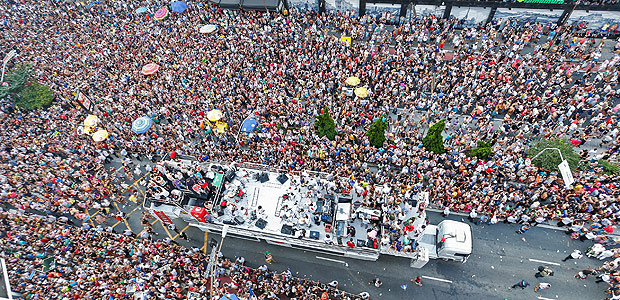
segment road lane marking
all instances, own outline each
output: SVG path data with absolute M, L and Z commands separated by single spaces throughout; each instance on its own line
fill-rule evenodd
M 128 229 L 133 232 L 129 224 L 126 219 L 127 218 L 121 218 L 121 221 L 126 225 L 127 229 Z M 119 212 L 121 212 L 121 210 L 116 202 L 113 202 L 114 205 Z
M 557 299 L 548 298 L 540 296 L 538 296 L 537 299 L 546 300 L 555 300 Z
M 170 238 L 172 239 L 172 236 L 167 228 L 166 223 L 165 225 L 162 221 L 162 223 L 160 223 L 165 231 L 169 237 Z
M 439 281 L 441 282 L 452 283 L 452 281 L 450 280 L 433 277 L 427 276 L 421 276 L 421 277 L 426 279 Z
M 560 266 L 561 264 L 553 262 L 546 261 L 534 259 L 527 259 L 530 260 L 528 261 L 541 263 L 553 265 Z
M 137 210 L 140 206 L 135 207 L 131 212 L 130 212 L 126 215 L 126 219 L 127 218 Z
M 318 259 L 334 262 L 342 264 L 346 263 L 344 261 L 328 258 L 323 257 L 319 256 L 314 256 Z
M 173 240 L 174 240 L 183 232 L 188 228 L 190 227 L 189 223 L 188 225 L 176 234 L 172 239 Z

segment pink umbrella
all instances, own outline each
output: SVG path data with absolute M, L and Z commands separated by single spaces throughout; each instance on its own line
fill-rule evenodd
M 620 111 L 620 104 L 616 105 L 613 109 L 614 112 L 618 112 L 619 109 Z
M 169 12 L 167 8 L 165 7 L 163 7 L 161 8 L 155 12 L 154 17 L 157 20 L 161 20 L 167 16 Z
M 141 73 L 144 75 L 151 75 L 157 72 L 160 66 L 154 63 L 149 63 L 142 68 Z

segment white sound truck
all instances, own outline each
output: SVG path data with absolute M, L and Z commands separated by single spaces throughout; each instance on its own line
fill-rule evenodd
M 444 221 L 436 225 L 426 225 L 426 208 L 429 202 L 428 192 L 411 193 L 399 205 L 404 215 L 397 228 L 407 227 L 406 235 L 389 233 L 385 222 L 394 222 L 381 206 L 368 206 L 373 203 L 364 199 L 364 183 L 352 183 L 324 173 L 306 171 L 297 173 L 281 170 L 274 170 L 262 165 L 218 162 L 202 163 L 195 160 L 178 159 L 158 162 L 147 187 L 147 197 L 150 203 L 146 208 L 164 223 L 171 223 L 175 219 L 180 219 L 206 232 L 221 233 L 223 226 L 228 225 L 227 236 L 254 241 L 265 241 L 270 244 L 364 260 L 376 261 L 381 254 L 410 258 L 412 267 L 421 268 L 431 259 L 444 259 L 464 262 L 472 251 L 471 228 L 466 224 L 454 221 Z M 378 186 L 379 193 L 390 195 L 391 186 Z

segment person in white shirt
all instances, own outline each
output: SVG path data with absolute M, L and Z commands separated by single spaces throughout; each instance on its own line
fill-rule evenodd
M 549 289 L 551 286 L 551 284 L 549 283 L 542 282 L 540 283 L 536 286 L 534 290 L 535 290 L 536 293 L 538 290 L 542 290 Z
M 574 251 L 561 261 L 565 261 L 564 262 L 570 259 L 579 259 L 583 256 L 580 250 L 576 249 L 574 249 Z

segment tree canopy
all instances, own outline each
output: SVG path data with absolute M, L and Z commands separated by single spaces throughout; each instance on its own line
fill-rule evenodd
M 14 70 L 5 75 L 5 82 L 9 85 L 0 87 L 0 99 L 8 98 L 15 103 L 15 105 L 22 109 L 31 110 L 49 106 L 54 98 L 53 93 L 49 87 L 42 84 L 35 78 L 31 76 L 31 67 L 28 65 L 21 65 Z
M 562 161 L 559 153 L 556 149 L 560 150 L 563 158 L 567 161 L 572 171 L 575 171 L 579 164 L 580 158 L 578 154 L 574 150 L 572 146 L 567 140 L 554 138 L 547 140 L 540 140 L 532 143 L 528 151 L 528 156 L 532 159 L 532 163 L 536 166 L 551 171 L 559 171 L 558 166 Z M 547 148 L 556 148 L 554 149 L 543 150 Z
M 326 136 L 330 140 L 334 140 L 336 135 L 335 124 L 329 112 L 329 110 L 326 105 L 322 110 L 321 114 L 315 116 L 315 123 L 314 123 L 316 130 L 317 134 L 321 137 Z
M 436 154 L 441 154 L 446 152 L 443 144 L 443 140 L 442 133 L 445 127 L 445 119 L 442 119 L 429 128 L 426 136 L 423 140 L 423 145 L 426 150 L 430 151 Z
M 385 131 L 388 125 L 386 121 L 384 115 L 383 115 L 373 122 L 370 127 L 366 134 L 369 139 L 370 144 L 374 147 L 379 148 L 383 147 L 383 143 L 386 141 L 385 135 Z

